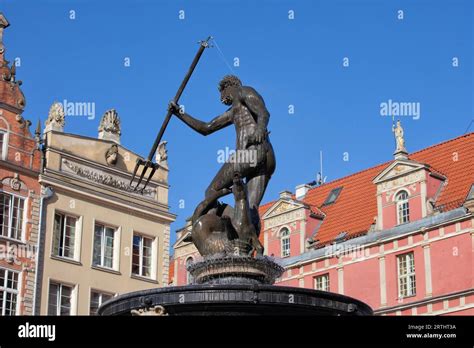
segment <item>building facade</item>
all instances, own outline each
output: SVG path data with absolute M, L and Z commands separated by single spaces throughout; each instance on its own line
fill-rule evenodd
M 52 104 L 43 134 L 39 122 L 34 137 L 29 130 L 31 122 L 22 117 L 26 102 L 20 87 L 22 83 L 16 80 L 16 65 L 6 60 L 2 34 L 9 24 L 4 15 L 0 13 L 0 276 L 0 315 L 84 315 L 95 314 L 101 303 L 118 294 L 168 285 L 169 271 L 170 225 L 175 219 L 168 206 L 168 171 L 166 143 L 160 144 L 155 159 L 160 165 L 145 190 L 136 192 L 129 185 L 138 155 L 120 144 L 120 120 L 115 110 L 108 110 L 101 119 L 97 139 L 64 132 L 65 114 L 61 103 Z
M 275 285 L 302 287 L 344 294 L 365 301 L 380 315 L 474 315 L 474 132 L 411 154 L 406 153 L 403 136 L 397 138 L 397 149 L 393 160 L 337 180 L 317 186 L 303 185 L 297 186 L 295 192 L 283 191 L 278 200 L 260 206 L 262 225 L 261 239 L 267 255 L 275 257 L 287 270 Z M 186 264 L 199 257 L 193 246 L 182 241 L 190 231 L 189 225 L 179 231 L 175 245 L 173 285 L 181 285 L 192 281 L 186 271 Z
M 10 25 L 4 15 L 0 12 L 0 315 L 29 315 L 33 314 L 35 282 L 37 271 L 37 265 L 35 261 L 35 252 L 37 248 L 41 199 L 38 179 L 41 163 L 41 153 L 38 149 L 38 143 L 29 131 L 30 122 L 22 116 L 26 104 L 24 96 L 20 88 L 22 82 L 16 80 L 16 67 L 14 62 L 10 64 L 5 57 L 6 50 L 3 41 L 3 31 Z
M 39 255 L 42 268 L 40 291 L 37 292 L 38 304 L 37 313 L 43 315 L 94 315 L 101 303 L 118 294 L 168 285 L 170 223 L 176 219 L 169 211 L 168 202 L 168 171 L 165 144 L 160 145 L 157 157 L 160 168 L 156 171 L 147 188 L 142 192 L 133 190 L 129 185 L 138 156 L 120 144 L 120 120 L 115 110 L 108 110 L 101 119 L 98 139 L 64 132 L 65 118 L 61 103 L 55 103 L 51 108 L 44 132 L 44 164 L 39 181 L 48 193 L 44 203 L 42 241 Z

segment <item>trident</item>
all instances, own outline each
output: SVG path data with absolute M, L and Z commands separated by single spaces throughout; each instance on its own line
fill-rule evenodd
M 139 158 L 137 158 L 136 164 L 130 184 L 131 188 L 139 168 L 139 167 L 143 166 L 139 179 L 136 185 L 133 189 L 136 191 L 144 178 L 149 168 L 151 168 L 151 171 L 140 191 L 143 193 L 143 191 L 146 187 L 156 171 L 159 167 L 158 163 L 153 163 L 153 157 L 161 140 L 165 130 L 172 116 L 172 110 L 168 109 L 166 116 L 149 154 L 146 160 Z M 177 104 L 200 58 L 205 49 L 206 48 L 210 47 L 209 42 L 212 38 L 210 35 L 206 40 L 199 41 L 200 47 L 189 69 L 176 94 L 173 100 L 173 102 Z

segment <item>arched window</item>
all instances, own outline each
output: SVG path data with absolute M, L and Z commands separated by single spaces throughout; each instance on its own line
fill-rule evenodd
M 284 228 L 280 231 L 281 245 L 281 256 L 284 257 L 290 256 L 290 232 L 288 228 Z
M 397 212 L 397 216 L 398 224 L 401 224 L 409 222 L 409 196 L 407 191 L 400 191 L 396 196 Z
M 191 274 L 188 270 L 188 267 L 192 265 L 194 261 L 192 257 L 188 257 L 186 261 L 186 283 L 188 284 L 192 284 L 194 280 L 193 276 Z

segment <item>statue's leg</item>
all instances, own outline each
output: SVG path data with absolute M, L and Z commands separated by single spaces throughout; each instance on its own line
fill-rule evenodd
M 255 227 L 258 236 L 260 232 L 260 219 L 258 209 L 264 194 L 269 181 L 269 179 L 266 174 L 261 174 L 248 178 L 247 184 L 247 188 L 249 207 L 251 215 L 251 220 Z
M 247 177 L 247 187 L 249 207 L 251 212 L 252 222 L 254 225 L 258 236 L 260 233 L 260 218 L 258 213 L 258 209 L 264 195 L 266 188 L 271 177 L 275 170 L 276 164 L 273 149 L 271 143 L 267 142 L 265 145 L 265 160 L 252 176 Z
M 212 194 L 205 198 L 196 208 L 192 216 L 196 218 L 196 219 L 201 216 L 207 214 L 208 211 L 215 207 L 215 203 L 219 198 L 224 196 L 230 193 L 232 191 L 229 189 L 225 188 L 218 191 L 213 191 Z M 195 220 L 193 217 L 193 223 Z
M 226 194 L 232 192 L 229 190 L 233 183 L 233 167 L 231 163 L 225 163 L 221 168 L 214 178 L 209 186 L 206 190 L 205 194 L 205 198 L 196 208 L 193 214 L 193 218 L 192 219 L 193 223 L 202 215 L 206 213 L 216 203 L 217 199 Z
M 259 240 L 260 230 L 261 229 L 260 218 L 258 210 L 259 205 L 262 199 L 267 185 L 269 181 L 269 176 L 262 174 L 261 175 L 257 175 L 248 179 L 247 186 L 248 197 L 250 217 L 252 223 L 254 227 L 255 235 L 251 236 L 251 241 L 254 251 L 256 251 L 257 255 L 263 255 L 264 250 L 263 246 Z

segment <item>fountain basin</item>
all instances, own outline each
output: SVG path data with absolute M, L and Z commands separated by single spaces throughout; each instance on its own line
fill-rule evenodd
M 250 285 L 246 284 L 203 284 L 199 285 L 193 285 L 161 288 L 139 291 L 118 296 L 104 303 L 99 309 L 99 315 L 132 315 L 132 311 L 140 311 L 144 315 L 208 316 L 217 315 L 264 315 L 277 316 L 312 315 L 350 316 L 373 315 L 372 309 L 364 303 L 355 299 L 342 295 L 328 292 L 309 289 L 259 284 Z M 160 308 L 159 312 L 154 310 Z

